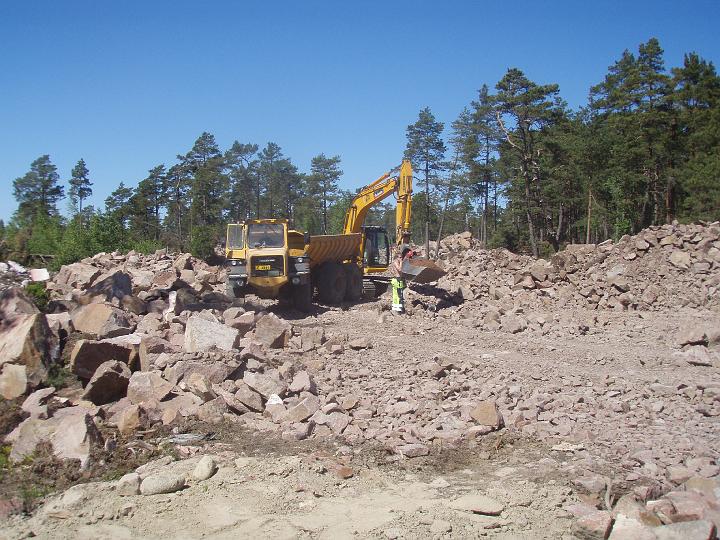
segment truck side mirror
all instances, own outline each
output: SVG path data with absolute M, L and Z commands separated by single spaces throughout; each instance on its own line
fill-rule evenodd
M 311 235 L 307 232 L 305 232 L 304 235 L 304 241 L 305 245 L 308 245 L 310 242 Z

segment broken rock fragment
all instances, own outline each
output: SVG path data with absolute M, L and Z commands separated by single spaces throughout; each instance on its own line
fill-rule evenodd
M 497 404 L 492 401 L 481 401 L 469 413 L 472 418 L 480 425 L 489 427 L 494 429 L 498 429 L 504 425 L 504 421 L 502 415 L 498 409 Z
M 255 338 L 269 348 L 282 348 L 287 346 L 289 340 L 292 335 L 292 327 L 288 322 L 281 319 L 274 314 L 270 313 L 262 317 L 257 323 L 255 327 Z
M 154 400 L 161 401 L 170 394 L 173 388 L 173 384 L 165 380 L 157 372 L 134 372 L 130 378 L 127 389 L 127 396 L 133 404 L 139 404 L 143 402 Z
M 188 352 L 196 352 L 205 351 L 215 348 L 223 350 L 230 351 L 236 347 L 239 336 L 237 330 L 215 321 L 211 321 L 197 315 L 193 315 L 188 319 L 185 329 L 185 334 L 184 349 Z
M 135 356 L 133 349 L 126 346 L 90 340 L 79 340 L 75 345 L 70 357 L 70 367 L 72 372 L 76 374 L 79 378 L 87 380 L 91 379 L 96 369 L 105 362 L 111 360 L 116 360 L 129 365 Z
M 99 366 L 86 386 L 83 398 L 88 400 L 97 405 L 101 405 L 117 401 L 126 395 L 128 386 L 131 376 L 131 372 L 126 363 L 115 360 L 109 360 Z
M 94 336 L 98 339 L 115 337 L 131 333 L 133 327 L 126 313 L 120 309 L 108 304 L 88 304 L 79 308 L 71 314 L 73 325 L 77 331 Z

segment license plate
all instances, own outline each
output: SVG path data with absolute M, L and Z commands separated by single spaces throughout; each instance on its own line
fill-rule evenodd
M 256 265 L 255 269 L 257 270 L 264 271 L 269 270 L 271 269 L 271 265 Z

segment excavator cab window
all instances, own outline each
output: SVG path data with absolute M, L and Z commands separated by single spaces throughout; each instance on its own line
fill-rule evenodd
M 364 264 L 367 267 L 387 267 L 389 264 L 389 244 L 387 234 L 385 230 L 380 228 L 365 228 L 365 235 Z
M 243 236 L 243 226 L 240 224 L 229 224 L 227 230 L 227 240 L 226 247 L 229 249 L 243 249 L 244 245 Z
M 284 225 L 275 223 L 250 223 L 248 229 L 248 246 L 251 248 L 279 248 L 284 246 Z

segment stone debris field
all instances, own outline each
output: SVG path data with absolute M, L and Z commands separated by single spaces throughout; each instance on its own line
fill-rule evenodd
M 51 298 L 42 314 L 19 285 L 27 270 L 0 266 L 0 394 L 3 398 L 2 431 L 10 472 L 0 482 L 0 538 L 432 538 L 713 540 L 718 536 L 720 509 L 720 223 L 655 227 L 600 245 L 572 245 L 544 260 L 481 247 L 469 232 L 452 236 L 431 247 L 447 274 L 434 284 L 410 286 L 406 293 L 407 315 L 391 315 L 387 293 L 376 300 L 338 306 L 319 306 L 309 315 L 257 298 L 231 299 L 224 294 L 226 270 L 183 254 L 101 254 L 63 267 L 46 282 Z M 71 476 L 30 504 L 9 482 L 39 471 L 40 456 Z

